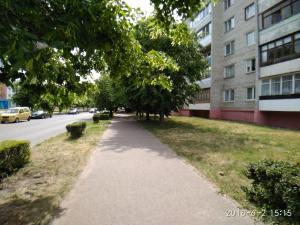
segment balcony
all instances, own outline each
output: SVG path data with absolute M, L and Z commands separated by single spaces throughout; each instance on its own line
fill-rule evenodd
M 261 31 L 260 32 L 259 34 L 260 42 L 261 45 L 272 41 L 282 37 L 288 34 L 294 33 L 298 31 L 299 31 L 300 25 L 300 14 L 297 14 L 283 21 L 268 28 Z
M 212 38 L 211 34 L 208 35 L 202 38 L 198 38 L 198 41 L 202 47 L 206 47 L 210 45 L 212 40 Z
M 299 93 L 296 97 L 296 95 L 292 96 L 281 96 L 278 98 L 271 96 L 270 96 L 269 100 L 266 95 L 262 98 L 260 98 L 259 105 L 259 110 L 262 111 L 269 111 L 288 112 L 300 112 L 300 96 Z
M 296 58 L 298 59 L 295 59 L 279 63 L 267 66 L 261 67 L 260 76 L 261 78 L 268 77 L 276 75 L 283 74 L 291 73 L 300 71 L 300 58 Z

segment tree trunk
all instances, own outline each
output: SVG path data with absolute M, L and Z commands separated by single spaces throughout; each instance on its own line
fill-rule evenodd
M 146 120 L 149 121 L 150 119 L 150 113 L 148 112 L 146 112 Z
M 159 116 L 160 122 L 163 122 L 164 120 L 164 113 L 162 112 L 160 112 Z

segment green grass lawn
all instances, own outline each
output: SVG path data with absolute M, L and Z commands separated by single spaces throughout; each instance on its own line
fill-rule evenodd
M 39 224 L 39 225 L 46 224 L 54 217 L 64 211 L 59 207 L 63 198 L 71 189 L 78 178 L 80 173 L 86 164 L 91 152 L 99 141 L 102 134 L 110 121 L 102 121 L 98 124 L 94 124 L 89 121 L 83 136 L 77 139 L 70 139 L 69 135 L 65 133 L 50 139 L 32 148 L 31 153 L 31 162 L 21 169 L 16 173 L 0 182 L 0 224 L 5 225 L 20 224 L 24 225 Z
M 253 210 L 253 206 L 247 202 L 245 195 L 241 189 L 241 185 L 248 185 L 249 182 L 242 172 L 247 164 L 253 162 L 265 159 L 282 160 L 292 162 L 300 162 L 300 132 L 282 129 L 270 128 L 259 126 L 234 122 L 220 121 L 189 117 L 172 117 L 162 124 L 156 121 L 144 122 L 142 124 L 151 131 L 164 143 L 170 146 L 178 155 L 182 156 L 187 160 L 219 188 L 221 193 L 227 194 L 236 200 L 244 207 Z

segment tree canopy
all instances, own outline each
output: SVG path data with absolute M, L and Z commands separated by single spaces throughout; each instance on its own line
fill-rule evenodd
M 80 0 L 69 1 L 63 0 L 24 0 L 20 1 L 16 0 L 4 0 L 0 2 L 0 30 L 1 34 L 0 39 L 0 82 L 9 83 L 19 78 L 46 80 L 52 76 L 42 77 L 39 72 L 41 66 L 48 60 L 48 51 L 44 49 L 56 49 L 61 51 L 63 58 L 70 61 L 74 71 L 81 76 L 87 76 L 92 69 L 101 70 L 106 66 L 113 70 L 113 74 L 122 73 L 126 72 L 132 53 L 135 43 L 132 36 L 132 32 L 133 22 L 136 18 L 136 14 L 123 0 L 90 0 L 86 1 Z M 164 23 L 174 16 L 175 11 L 181 16 L 186 17 L 191 15 L 202 7 L 206 0 L 191 0 L 187 1 L 173 0 L 151 0 L 155 7 L 159 19 Z M 158 21 L 155 26 L 161 25 Z M 61 79 L 68 80 L 67 76 Z
M 138 13 L 121 0 L 2 0 L 0 4 L 0 82 L 10 84 L 17 80 L 19 84 L 19 91 L 14 99 L 27 100 L 21 92 L 31 94 L 32 98 L 29 102 L 34 100 L 37 95 L 39 105 L 50 108 L 54 105 L 60 105 L 61 100 L 70 105 L 75 96 L 86 96 L 83 79 L 90 75 L 93 70 L 107 74 L 113 79 L 113 87 L 117 86 L 125 90 L 118 92 L 119 96 L 112 100 L 128 104 L 136 103 L 135 108 L 140 108 L 149 112 L 159 108 L 159 112 L 166 115 L 172 110 L 182 106 L 186 101 L 190 101 L 192 94 L 196 88 L 195 81 L 201 79 L 201 72 L 206 68 L 196 40 L 184 23 L 175 23 L 175 17 L 179 15 L 183 18 L 190 17 L 206 4 L 205 0 L 191 0 L 187 1 L 173 0 L 151 0 L 155 8 L 155 17 L 137 23 Z M 82 100 L 77 103 L 82 105 Z

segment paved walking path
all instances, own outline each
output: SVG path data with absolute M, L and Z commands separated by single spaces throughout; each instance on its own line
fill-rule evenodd
M 111 125 L 105 132 L 99 145 L 93 154 L 89 163 L 76 186 L 61 206 L 66 211 L 52 223 L 56 225 L 251 225 L 255 224 L 247 217 L 226 217 L 227 210 L 238 210 L 236 204 L 232 201 L 219 195 L 210 183 L 196 173 L 193 168 L 185 163 L 179 158 L 167 147 L 160 143 L 158 139 L 144 129 L 135 121 L 125 117 L 115 119 Z

